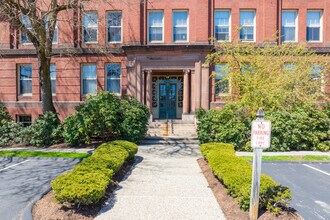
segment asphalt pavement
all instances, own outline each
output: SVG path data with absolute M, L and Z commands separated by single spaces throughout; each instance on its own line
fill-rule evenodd
M 291 207 L 295 208 L 298 212 L 305 220 L 326 220 L 330 219 L 330 163 L 326 163 L 282 162 L 264 162 L 262 165 L 262 172 L 272 177 L 276 181 L 290 188 L 292 193 L 293 199 L 291 203 Z
M 80 161 L 79 159 L 49 158 L 26 158 L 0 157 L 0 219 L 11 220 L 31 220 L 32 218 L 31 209 L 34 203 L 40 199 L 50 188 L 50 181 L 65 171 L 72 169 L 72 167 Z

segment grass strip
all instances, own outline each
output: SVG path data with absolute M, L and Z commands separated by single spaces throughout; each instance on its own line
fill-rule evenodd
M 287 161 L 304 162 L 308 162 L 306 161 L 313 162 L 330 162 L 330 157 L 328 156 L 321 156 L 311 155 L 308 155 L 304 156 L 262 156 L 262 160 L 265 161 Z M 239 156 L 243 159 L 248 160 L 248 161 L 253 160 L 253 156 Z
M 27 151 L 21 150 L 9 151 L 5 150 L 7 151 L 0 151 L 0 156 L 3 157 L 34 157 L 51 158 L 55 158 L 59 157 L 62 158 L 86 158 L 90 156 L 90 154 L 86 153 L 66 152 L 53 152 L 33 151 Z

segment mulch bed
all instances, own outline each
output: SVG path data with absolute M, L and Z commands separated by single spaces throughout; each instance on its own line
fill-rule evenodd
M 206 160 L 200 157 L 197 161 L 209 185 L 212 190 L 215 197 L 224 214 L 228 220 L 249 220 L 249 213 L 244 211 L 240 209 L 239 205 L 234 198 L 229 195 L 226 190 L 222 183 L 214 176 Z M 277 220 L 301 220 L 302 218 L 294 211 L 286 211 L 282 212 L 277 216 L 265 210 L 260 210 L 258 219 L 263 220 L 270 220 L 268 219 Z
M 94 219 L 103 206 L 105 205 L 108 199 L 116 188 L 119 182 L 124 179 L 125 175 L 131 171 L 134 160 L 131 160 L 124 164 L 123 166 L 116 174 L 113 178 L 113 182 L 107 188 L 105 197 L 100 200 L 97 204 L 88 206 L 75 207 L 71 207 L 59 204 L 55 201 L 54 197 L 54 193 L 52 190 L 45 194 L 42 199 L 41 199 L 34 205 L 32 209 L 32 213 L 34 220 L 46 220 L 50 219 L 65 220 L 90 220 Z

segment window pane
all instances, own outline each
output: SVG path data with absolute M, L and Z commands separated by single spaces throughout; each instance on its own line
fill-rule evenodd
M 18 116 L 17 120 L 18 122 L 23 124 L 24 127 L 26 127 L 30 125 L 31 125 L 32 120 L 31 117 L 32 116 L 23 115 L 25 116 L 19 115 L 21 116 Z
M 163 12 L 149 12 L 149 27 L 162 27 L 163 25 Z
M 226 79 L 229 70 L 227 65 L 225 64 L 215 65 L 215 92 L 217 95 L 223 93 L 229 93 L 229 83 L 228 79 Z
M 187 41 L 187 28 L 185 27 L 175 27 L 174 30 L 174 41 Z
M 150 27 L 149 30 L 149 41 L 162 41 L 163 39 L 163 28 L 161 27 Z
M 307 26 L 320 26 L 321 14 L 321 12 L 317 11 L 308 11 L 307 14 Z
M 242 40 L 249 41 L 253 41 L 254 39 L 254 27 L 244 27 L 240 29 L 240 39 Z
M 107 91 L 109 91 L 115 93 L 120 93 L 121 89 L 120 81 L 121 79 L 121 68 L 120 64 L 109 64 L 106 66 L 107 86 Z
M 32 66 L 28 65 L 21 65 L 20 68 L 20 79 L 32 79 Z
M 21 18 L 22 23 L 29 31 L 32 27 L 31 22 L 30 23 L 30 18 L 28 16 L 24 15 L 22 15 Z M 21 42 L 24 43 L 31 43 L 31 42 L 28 38 L 26 34 L 21 32 Z
M 97 13 L 85 13 L 83 17 L 83 23 L 84 27 L 91 27 L 95 26 L 93 27 L 97 26 L 98 22 L 98 17 Z
M 84 42 L 96 42 L 97 40 L 97 29 L 91 28 L 85 28 L 84 31 Z
M 58 30 L 59 29 L 55 28 L 52 42 L 55 43 L 59 40 L 57 40 L 58 38 Z
M 296 24 L 296 20 L 297 12 L 293 11 L 289 11 L 291 12 L 282 12 L 282 26 L 295 26 Z
M 310 74 L 313 79 L 320 79 L 322 74 L 322 70 L 323 70 L 322 66 L 316 65 L 315 64 L 312 68 L 312 70 L 311 74 Z
M 222 26 L 229 26 L 229 22 L 230 12 L 228 11 L 216 11 L 215 14 L 215 26 L 221 25 Z
M 310 41 L 320 41 L 320 28 L 314 27 L 307 27 L 307 40 Z
M 51 65 L 50 68 L 50 73 L 51 83 L 52 93 L 55 94 L 56 92 L 56 65 Z
M 109 42 L 121 42 L 121 28 L 119 27 L 120 28 L 115 27 L 111 27 L 111 29 L 109 26 L 108 41 Z
M 96 65 L 92 64 L 90 65 L 82 65 L 82 75 L 83 79 L 96 79 Z
M 109 12 L 108 15 L 108 26 L 116 26 L 120 27 L 123 25 L 121 24 L 122 18 L 122 13 L 120 12 Z
M 98 17 L 97 13 L 87 13 L 83 15 L 83 32 L 84 42 L 95 42 L 97 41 L 98 29 Z
M 254 21 L 255 13 L 254 11 L 241 11 L 240 14 L 240 24 L 241 26 L 250 25 L 254 25 Z
M 20 94 L 31 94 L 32 92 L 32 80 L 21 80 L 20 83 Z
M 283 27 L 282 30 L 282 41 L 295 41 L 295 27 Z
M 173 15 L 174 20 L 173 23 L 174 26 L 187 26 L 187 24 L 188 12 L 186 11 L 182 11 L 178 12 L 174 12 Z
M 96 80 L 93 80 L 83 79 L 83 95 L 90 94 L 95 94 L 96 92 Z

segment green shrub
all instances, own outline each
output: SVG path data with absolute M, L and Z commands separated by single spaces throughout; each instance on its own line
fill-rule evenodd
M 24 139 L 28 142 L 25 144 L 36 146 L 47 146 L 63 142 L 63 131 L 61 123 L 56 114 L 52 112 L 46 112 L 45 114 L 39 117 L 35 120 L 31 126 L 25 128 L 25 136 L 29 137 Z
M 68 143 L 72 145 L 77 145 L 90 142 L 90 138 L 87 133 L 86 131 L 84 119 L 82 115 L 80 113 L 76 113 L 76 114 L 71 115 L 66 118 L 63 123 L 63 135 L 65 143 Z
M 248 210 L 250 202 L 250 196 L 252 177 L 252 167 L 249 162 L 236 156 L 235 155 L 234 146 L 229 144 L 217 143 L 202 144 L 200 148 L 203 155 L 208 162 L 213 172 L 226 188 L 229 194 L 235 198 L 243 210 Z M 286 207 L 289 200 L 291 200 L 291 194 L 289 189 L 280 185 L 267 176 L 263 174 L 261 176 L 259 207 L 264 208 L 272 212 L 277 213 L 284 207 Z
M 5 105 L 1 103 L 0 104 L 0 127 L 6 123 L 9 122 L 13 121 L 10 115 L 9 114 L 7 109 Z
M 213 142 L 222 142 L 234 144 L 236 147 L 240 147 L 244 145 L 248 141 L 250 121 L 248 117 L 246 117 L 244 112 L 236 106 L 232 104 L 228 104 L 223 110 L 211 110 L 204 114 L 204 116 L 199 119 L 198 124 L 198 136 L 200 143 Z
M 61 203 L 67 203 L 71 205 L 87 205 L 97 203 L 105 194 L 106 187 L 111 181 L 112 176 L 121 168 L 130 155 L 132 156 L 136 153 L 135 148 L 136 144 L 125 141 L 118 141 L 117 144 L 125 145 L 126 147 L 109 143 L 105 143 L 99 146 L 90 157 L 86 158 L 79 164 L 74 167 L 73 171 L 62 175 L 56 178 L 51 184 L 55 194 L 55 199 Z
M 120 127 L 121 129 L 121 138 L 125 140 L 131 141 L 137 143 L 144 139 L 148 129 L 148 122 L 150 115 L 148 108 L 140 102 L 135 98 L 131 96 L 125 96 L 121 101 L 122 112 L 123 116 L 122 115 L 123 120 Z
M 74 205 L 87 205 L 92 204 L 98 202 L 104 195 L 106 189 L 111 180 L 105 175 L 98 172 L 93 173 L 89 172 L 70 172 L 61 175 L 51 182 L 51 185 L 55 193 L 55 198 L 58 202 L 63 203 L 68 203 Z
M 206 115 L 207 111 L 206 110 L 202 108 L 198 108 L 195 113 L 196 117 L 198 120 L 202 119 L 202 117 Z
M 125 149 L 129 154 L 129 158 L 132 159 L 134 157 L 138 150 L 138 146 L 134 143 L 127 141 L 122 140 L 119 140 L 111 142 L 112 145 L 118 145 L 124 147 Z
M 2 124 L 2 126 L 0 126 L 0 146 L 9 146 L 14 144 L 18 144 L 23 142 L 22 136 L 23 136 L 24 127 L 19 123 L 15 123 L 10 121 Z

